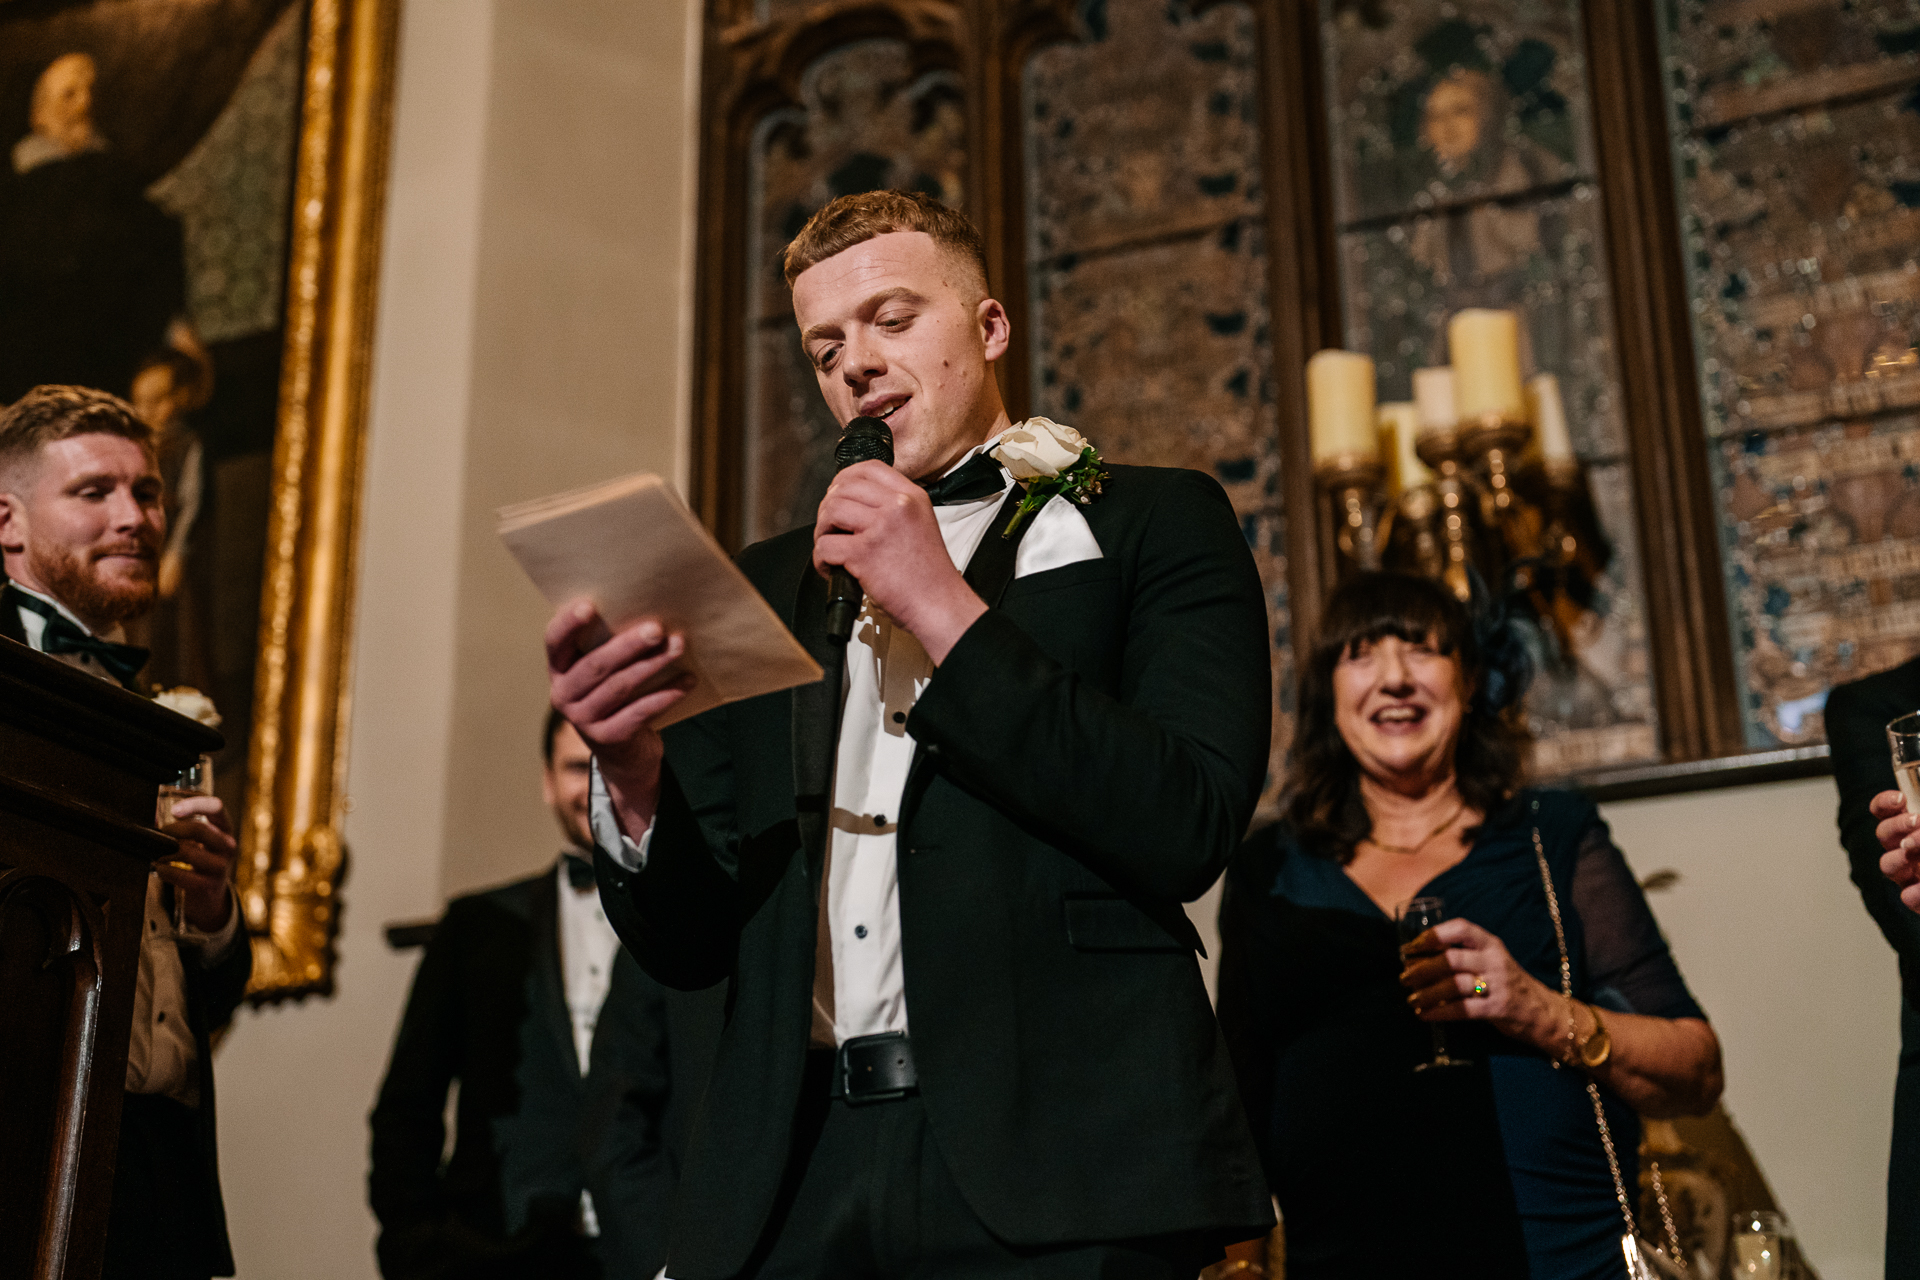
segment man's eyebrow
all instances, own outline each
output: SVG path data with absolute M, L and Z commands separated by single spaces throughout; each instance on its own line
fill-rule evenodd
M 862 301 L 856 313 L 863 316 L 870 315 L 889 302 L 900 299 L 923 303 L 926 298 L 907 286 L 896 286 L 875 293 Z M 823 322 L 807 327 L 800 337 L 804 346 L 819 337 L 837 336 L 840 326 L 833 322 Z

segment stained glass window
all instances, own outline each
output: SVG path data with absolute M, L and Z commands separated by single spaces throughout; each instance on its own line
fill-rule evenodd
M 1626 460 L 1619 383 L 1578 7 L 1563 0 L 1327 0 L 1322 30 L 1346 346 L 1375 358 L 1381 400 L 1410 400 L 1413 369 L 1447 363 L 1446 322 L 1463 307 L 1495 307 L 1520 313 L 1523 371 L 1556 374 L 1574 442 L 1611 556 L 1591 599 L 1532 629 L 1538 675 L 1525 707 L 1535 740 L 1533 770 L 1543 777 L 1659 759 L 1659 744 L 1632 483 Z
M 1274 780 L 1289 736 L 1293 675 L 1267 295 L 1254 19 L 1247 5 L 1227 2 L 1195 14 L 1182 0 L 1090 0 L 1080 12 L 1087 39 L 1038 51 L 1025 71 L 1028 254 L 1034 411 L 1080 429 L 1114 462 L 1194 468 L 1212 474 L 1227 488 L 1256 556 L 1269 601 L 1279 702 Z
M 753 219 L 749 234 L 748 302 L 750 321 L 743 545 L 811 521 L 833 472 L 832 450 L 838 432 L 801 349 L 781 265 L 782 250 L 813 213 L 837 196 L 878 189 L 920 189 L 955 207 L 964 200 L 966 176 L 965 114 L 957 77 L 943 68 L 917 72 L 905 41 L 868 40 L 839 47 L 814 62 L 803 81 L 802 106 L 774 112 L 759 123 L 749 160 Z
M 1824 741 L 1821 707 L 1832 685 L 1893 666 L 1920 651 L 1920 244 L 1920 6 L 1905 0 L 1863 4 L 1823 0 L 1759 8 L 1683 0 L 1666 6 L 1672 130 L 1705 425 L 1720 515 L 1721 548 L 1747 741 L 1755 749 Z

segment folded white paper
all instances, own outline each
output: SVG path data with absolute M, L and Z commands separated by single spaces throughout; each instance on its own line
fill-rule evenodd
M 686 655 L 653 683 L 663 684 L 690 670 L 697 683 L 678 703 L 652 721 L 659 729 L 716 706 L 819 680 L 823 671 L 662 477 L 642 473 L 499 509 L 498 534 L 543 595 L 554 607 L 585 596 L 614 630 L 651 615 L 686 636 Z

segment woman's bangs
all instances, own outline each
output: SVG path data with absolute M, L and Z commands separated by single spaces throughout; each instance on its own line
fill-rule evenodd
M 1462 650 L 1462 608 L 1442 584 L 1411 575 L 1395 573 L 1369 573 L 1353 578 L 1336 590 L 1324 621 L 1322 653 L 1336 662 L 1359 646 L 1391 636 L 1411 644 L 1430 641 L 1441 654 L 1454 655 Z

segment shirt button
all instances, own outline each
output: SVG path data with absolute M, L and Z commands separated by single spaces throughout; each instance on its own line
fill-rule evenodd
M 907 717 L 905 713 L 896 711 L 892 716 L 893 722 L 897 724 L 904 724 Z
M 863 939 L 867 937 L 868 932 L 867 927 L 863 925 L 856 925 L 854 931 L 856 938 Z
M 157 1022 L 164 1023 L 167 1016 L 166 1011 L 162 1010 L 157 1013 Z

